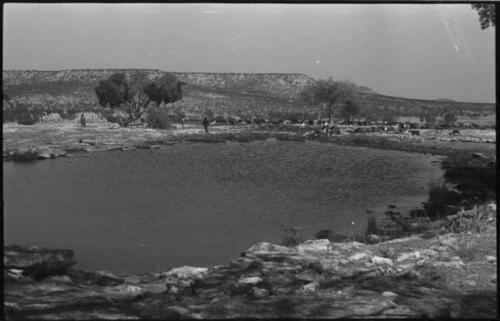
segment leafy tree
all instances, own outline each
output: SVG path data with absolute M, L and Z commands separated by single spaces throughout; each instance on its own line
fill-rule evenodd
M 426 123 L 427 124 L 433 124 L 435 122 L 436 118 L 436 117 L 433 113 L 429 112 L 425 112 L 427 113 L 422 113 L 419 118 L 420 118 L 421 121 Z
M 307 87 L 301 92 L 300 97 L 302 100 L 313 105 L 321 103 L 327 111 L 329 121 L 331 121 L 334 106 L 338 104 L 343 103 L 350 99 L 354 99 L 356 92 L 356 88 L 355 84 L 347 80 L 341 81 L 335 81 L 331 78 L 324 80 L 319 80 L 315 83 Z
M 445 125 L 450 127 L 453 126 L 457 119 L 457 118 L 454 112 L 449 112 L 445 114 L 444 117 L 443 122 L 444 120 Z
M 496 23 L 495 4 L 475 3 L 476 4 L 471 4 L 471 5 L 474 10 L 478 11 L 479 19 L 481 25 L 481 29 L 485 29 L 489 27 L 490 25 L 494 27 Z
M 149 98 L 159 106 L 162 102 L 167 103 L 171 103 L 182 99 L 182 86 L 184 83 L 177 80 L 176 77 L 170 74 L 165 74 L 159 79 L 155 81 L 151 82 L 144 87 L 144 91 Z
M 101 106 L 113 108 L 120 108 L 126 111 L 128 118 L 122 123 L 125 127 L 130 123 L 140 119 L 147 110 L 150 103 L 154 102 L 157 106 L 161 103 L 171 103 L 176 101 L 182 99 L 182 86 L 184 83 L 179 81 L 172 75 L 165 74 L 157 80 L 153 81 L 149 80 L 146 72 L 141 71 L 133 73 L 128 76 L 124 73 L 117 73 L 113 74 L 107 79 L 99 82 L 99 84 L 95 89 L 96 95 Z
M 360 110 L 358 103 L 354 100 L 352 99 L 348 99 L 345 103 L 341 109 L 341 116 L 347 119 L 347 121 L 351 121 L 351 117 L 354 117 L 359 114 Z

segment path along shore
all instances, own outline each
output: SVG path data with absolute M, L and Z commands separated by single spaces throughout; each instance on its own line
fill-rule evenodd
M 42 123 L 33 125 L 3 124 L 3 160 L 30 160 L 47 159 L 102 150 L 132 150 L 138 148 L 155 148 L 159 145 L 167 145 L 184 141 L 205 142 L 222 142 L 230 140 L 248 141 L 272 138 L 287 140 L 315 140 L 347 145 L 400 150 L 444 155 L 448 153 L 465 151 L 485 153 L 491 156 L 495 154 L 496 136 L 495 130 L 461 130 L 460 136 L 449 136 L 449 130 L 436 131 L 428 129 L 419 130 L 419 136 L 410 133 L 378 132 L 356 133 L 356 126 L 340 126 L 340 134 L 330 136 L 319 134 L 317 129 L 312 127 L 302 128 L 293 125 L 285 126 L 261 125 L 211 126 L 209 134 L 205 134 L 201 125 L 188 125 L 183 129 L 160 130 L 140 127 L 122 128 L 117 125 L 103 121 L 88 122 L 87 127 L 82 127 L 78 122 L 66 120 L 54 123 Z

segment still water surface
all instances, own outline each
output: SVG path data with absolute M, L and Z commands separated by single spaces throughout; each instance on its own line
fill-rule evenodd
M 37 245 L 52 248 L 70 248 L 76 252 L 77 268 L 132 273 L 151 272 L 182 265 L 202 266 L 225 263 L 256 242 L 263 241 L 280 243 L 285 228 L 294 227 L 302 228 L 304 237 L 312 238 L 319 229 L 330 228 L 347 235 L 362 228 L 367 216 L 367 209 L 375 210 L 380 216 L 387 204 L 395 204 L 405 211 L 417 207 L 425 200 L 429 181 L 442 177 L 436 157 L 392 151 L 339 146 L 314 142 L 286 142 L 269 140 L 260 142 L 215 144 L 189 143 L 163 147 L 156 151 L 100 152 L 86 156 L 43 161 L 32 164 L 4 163 L 4 244 Z

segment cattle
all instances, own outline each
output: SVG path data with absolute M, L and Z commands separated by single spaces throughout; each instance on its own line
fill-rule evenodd
M 413 135 L 418 136 L 420 135 L 420 131 L 418 130 L 413 129 L 408 131 L 411 133 L 409 134 Z
M 460 131 L 458 129 L 454 129 L 448 134 L 451 136 L 453 136 L 460 135 Z

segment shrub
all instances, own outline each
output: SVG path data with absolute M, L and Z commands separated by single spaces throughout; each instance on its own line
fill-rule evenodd
M 455 187 L 462 195 L 462 199 L 469 200 L 476 198 L 481 202 L 491 199 L 495 199 L 496 191 L 496 161 L 488 157 L 474 157 L 474 155 L 463 153 L 457 153 L 447 157 L 442 166 L 445 171 L 445 180 L 455 185 Z
M 3 119 L 3 123 L 12 121 L 13 122 L 17 122 L 23 125 L 32 125 L 36 123 L 41 115 L 41 113 L 34 110 L 32 111 L 25 107 L 20 107 L 15 109 L 7 109 L 3 111 L 2 115 Z
M 325 229 L 317 232 L 315 236 L 318 239 L 327 239 L 332 242 L 344 242 L 350 239 L 346 236 L 338 234 L 332 230 L 330 229 Z
M 459 193 L 451 189 L 449 189 L 444 181 L 431 181 L 429 184 L 429 196 L 428 201 L 423 203 L 424 210 L 426 215 L 432 220 L 439 219 L 444 217 L 455 213 L 456 209 L 455 205 L 459 204 L 461 200 L 461 197 Z
M 122 121 L 120 116 L 116 115 L 115 111 L 111 109 L 104 109 L 100 111 L 100 113 L 108 122 L 113 123 L 121 124 Z
M 153 109 L 151 109 L 148 113 L 146 117 L 146 121 L 152 128 L 159 129 L 170 129 L 171 127 L 170 118 L 167 111 L 163 109 L 157 108 Z
M 373 234 L 377 235 L 381 232 L 380 231 L 377 224 L 376 218 L 372 215 L 367 218 L 367 224 L 365 232 L 366 236 Z
M 458 241 L 455 250 L 455 254 L 466 261 L 470 261 L 474 260 L 483 247 L 480 241 L 482 233 L 486 232 L 489 224 L 489 212 L 486 206 L 474 206 L 473 210 L 458 212 L 448 227 L 453 232 L 458 234 Z
M 284 234 L 282 242 L 282 245 L 289 247 L 295 246 L 303 242 L 304 240 L 300 229 L 296 228 L 289 228 L 284 230 Z

